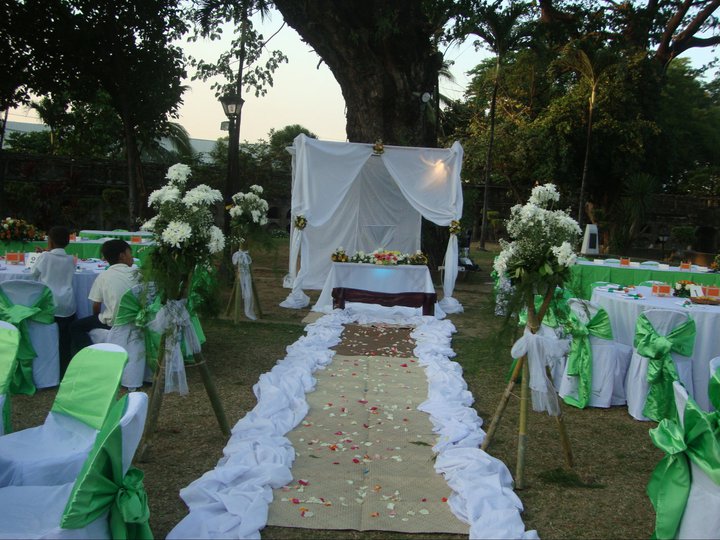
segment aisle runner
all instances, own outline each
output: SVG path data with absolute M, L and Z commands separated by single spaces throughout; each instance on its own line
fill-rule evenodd
M 467 534 L 469 526 L 454 517 L 447 504 L 451 491 L 443 478 L 433 470 L 434 456 L 431 449 L 435 441 L 428 415 L 416 409 L 426 399 L 428 388 L 424 370 L 418 366 L 416 359 L 385 356 L 337 356 L 325 371 L 318 373 L 316 391 L 306 396 L 311 409 L 303 422 L 288 435 L 297 453 L 292 471 L 295 483 L 275 491 L 268 519 L 270 525 L 324 529 L 385 530 L 411 533 L 438 532 Z M 378 328 L 374 333 L 384 333 L 386 329 Z M 369 339 L 373 341 L 373 332 L 369 332 Z
M 180 491 L 180 495 L 189 508 L 189 513 L 169 534 L 167 538 L 258 538 L 268 519 L 268 506 L 273 500 L 273 489 L 300 484 L 300 476 L 293 476 L 296 451 L 286 435 L 301 424 L 309 412 L 307 398 L 312 396 L 317 376 L 333 362 L 334 351 L 328 348 L 338 345 L 344 324 L 357 323 L 392 322 L 415 326 L 412 336 L 417 344 L 413 351 L 418 362 L 407 362 L 408 366 L 417 364 L 424 369 L 428 384 L 427 395 L 412 395 L 413 403 L 424 400 L 417 408 L 429 415 L 433 433 L 434 469 L 453 491 L 446 504 L 458 519 L 469 524 L 469 537 L 474 538 L 537 538 L 536 531 L 526 531 L 520 515 L 523 505 L 512 489 L 512 478 L 503 463 L 478 448 L 484 437 L 481 420 L 470 406 L 474 400 L 462 377 L 462 368 L 452 359 L 451 336 L 455 329 L 449 320 L 439 321 L 431 317 L 409 316 L 400 311 L 367 313 L 348 309 L 334 311 L 306 327 L 307 334 L 287 348 L 287 355 L 253 386 L 258 404 L 233 427 L 231 437 L 216 467 Z M 360 499 L 369 499 L 371 490 L 399 492 L 401 498 L 414 504 L 421 495 L 373 482 L 374 475 Z M 404 456 L 385 450 L 388 460 L 371 460 L 382 465 L 376 471 L 385 471 L 385 464 L 395 466 L 393 455 Z M 309 456 L 309 451 L 298 445 L 298 462 Z M 368 475 L 358 462 L 357 479 Z M 353 414 L 368 413 L 371 419 L 372 410 L 357 408 Z M 440 506 L 417 507 L 432 512 Z M 383 511 L 390 511 L 386 504 L 400 502 L 387 499 Z M 279 501 L 282 505 L 292 508 L 292 501 Z M 420 437 L 430 437 L 425 431 L 419 430 Z M 343 453 L 355 452 L 364 457 L 359 448 Z M 362 442 L 375 442 L 371 437 Z

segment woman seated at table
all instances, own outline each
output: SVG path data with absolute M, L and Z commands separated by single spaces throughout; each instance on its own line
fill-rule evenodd
M 38 258 L 33 268 L 32 273 L 39 281 L 48 286 L 52 292 L 55 304 L 55 321 L 58 325 L 59 337 L 60 377 L 62 377 L 71 359 L 70 332 L 70 326 L 75 317 L 76 307 L 72 284 L 75 271 L 75 264 L 74 257 L 66 253 L 65 248 L 69 242 L 70 234 L 68 228 L 61 226 L 54 226 L 48 232 L 48 251 L 41 254 Z

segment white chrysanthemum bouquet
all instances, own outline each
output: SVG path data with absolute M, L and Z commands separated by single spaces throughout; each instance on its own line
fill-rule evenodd
M 240 245 L 244 245 L 252 236 L 257 235 L 268 222 L 267 215 L 269 206 L 266 200 L 262 198 L 263 188 L 258 185 L 252 185 L 249 189 L 248 193 L 239 192 L 232 196 L 233 205 L 228 210 L 230 218 L 230 225 L 232 236 L 232 241 Z
M 214 207 L 223 200 L 220 192 L 203 184 L 189 189 L 187 185 L 191 173 L 190 166 L 177 164 L 170 167 L 166 176 L 168 183 L 161 188 L 152 192 L 148 199 L 148 205 L 158 213 L 142 225 L 142 229 L 153 233 L 156 247 L 151 257 L 153 279 L 158 285 L 161 292 L 167 294 L 166 298 L 179 298 L 186 290 L 189 278 L 197 267 L 208 268 L 212 256 L 224 250 L 225 239 L 221 230 L 215 225 L 214 214 Z
M 551 183 L 534 187 L 526 205 L 516 205 L 511 210 L 511 215 L 505 225 L 511 241 L 501 240 L 502 251 L 495 260 L 494 268 L 500 278 L 505 277 L 528 298 L 532 299 L 535 293 L 552 296 L 556 286 L 561 285 L 569 276 L 570 267 L 575 264 L 576 258 L 574 247 L 579 241 L 581 230 L 577 222 L 569 216 L 567 212 L 553 208 L 559 201 L 560 196 L 555 186 Z

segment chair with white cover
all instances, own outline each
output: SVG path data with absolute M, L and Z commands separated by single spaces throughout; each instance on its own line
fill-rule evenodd
M 126 292 L 121 299 L 116 312 L 112 328 L 108 331 L 106 342 L 120 345 L 128 351 L 128 363 L 124 370 L 121 382 L 122 386 L 132 389 L 141 387 L 144 381 L 152 380 L 152 371 L 148 365 L 156 360 L 160 339 L 160 335 L 150 330 L 147 325 L 154 319 L 160 307 L 159 300 L 146 285 L 142 284 L 133 287 Z
M 675 416 L 672 385 L 673 381 L 679 380 L 692 396 L 693 392 L 692 363 L 691 356 L 693 351 L 696 331 L 694 320 L 685 312 L 662 309 L 653 309 L 642 313 L 638 316 L 636 324 L 633 353 L 626 379 L 626 389 L 628 409 L 629 414 L 639 420 L 651 420 L 659 421 L 663 418 Z
M 52 408 L 42 425 L 2 436 L 0 440 L 0 486 L 15 485 L 54 485 L 73 481 L 80 470 L 112 405 L 116 402 L 122 372 L 127 360 L 127 353 L 119 346 L 108 344 L 96 344 L 80 350 L 70 363 L 56 395 Z
M 660 538 L 695 539 L 716 539 L 720 533 L 720 435 L 720 416 L 716 413 L 709 413 L 702 410 L 688 394 L 687 390 L 677 380 L 673 384 L 675 406 L 678 420 L 663 419 L 657 427 L 649 432 L 654 444 L 666 454 L 654 470 L 647 488 L 648 495 L 656 511 L 656 528 L 653 537 Z M 711 386 L 715 385 L 714 402 L 716 408 L 720 408 L 720 361 L 715 366 L 711 365 Z
M 570 314 L 566 328 L 572 337 L 572 343 L 559 388 L 559 394 L 567 404 L 580 408 L 591 407 L 608 407 L 626 404 L 625 387 L 625 380 L 633 349 L 614 341 L 608 313 L 598 304 L 583 299 L 569 299 Z
M 16 370 L 17 360 L 16 356 L 20 338 L 19 331 L 16 327 L 9 323 L 0 320 L 0 436 L 11 431 L 10 416 L 10 397 L 9 392 L 11 379 Z
M 0 522 L 0 538 L 62 538 L 75 539 L 126 538 L 151 539 L 147 498 L 142 482 L 143 472 L 130 466 L 141 437 L 147 412 L 148 395 L 136 391 L 124 396 L 113 405 L 79 473 L 72 481 L 57 485 L 6 486 L 0 489 L 0 506 L 3 510 L 3 518 Z
M 29 280 L 10 280 L 0 282 L 0 319 L 16 326 L 19 330 L 21 335 L 18 353 L 18 366 L 11 387 L 12 393 L 33 394 L 36 388 L 54 387 L 58 385 L 60 376 L 58 340 L 58 327 L 54 320 L 55 308 L 52 292 L 45 284 Z

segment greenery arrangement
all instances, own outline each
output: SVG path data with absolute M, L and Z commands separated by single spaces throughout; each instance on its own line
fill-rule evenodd
M 33 225 L 22 219 L 7 217 L 0 222 L 0 238 L 3 242 L 18 241 L 24 241 L 42 240 L 45 236 L 44 232 L 38 229 Z
M 152 232 L 157 245 L 151 255 L 149 268 L 142 270 L 149 274 L 147 278 L 155 282 L 162 299 L 178 299 L 187 296 L 190 280 L 196 268 L 209 269 L 214 255 L 221 252 L 225 245 L 225 238 L 223 233 L 214 223 L 213 207 L 223 199 L 220 192 L 203 184 L 188 190 L 188 180 L 191 174 L 190 167 L 182 164 L 175 164 L 168 169 L 166 185 L 150 194 L 147 205 L 156 210 L 157 214 L 142 225 L 142 230 Z

